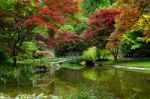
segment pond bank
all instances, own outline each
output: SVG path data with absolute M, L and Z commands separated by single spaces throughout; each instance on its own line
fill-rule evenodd
M 115 68 L 120 68 L 125 69 L 138 70 L 150 71 L 150 68 L 146 68 L 138 67 L 131 67 L 127 66 L 129 67 L 125 66 L 115 65 L 112 66 Z
M 106 62 L 103 64 L 110 65 L 116 65 L 130 67 L 135 67 L 139 68 L 137 67 L 142 68 L 150 68 L 150 59 L 133 59 L 131 60 L 125 59 L 123 60 L 119 60 L 116 62 L 115 62 L 111 60 L 107 62 Z

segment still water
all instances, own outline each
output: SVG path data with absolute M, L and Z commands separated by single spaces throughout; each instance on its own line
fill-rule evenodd
M 96 67 L 98 68 L 88 68 L 76 71 L 65 69 L 61 69 L 55 73 L 55 75 L 47 80 L 37 81 L 34 82 L 34 86 L 32 85 L 13 85 L 1 86 L 0 89 L 0 93 L 4 93 L 12 97 L 14 97 L 20 94 L 26 93 L 27 94 L 38 94 L 43 93 L 46 95 L 52 95 L 60 97 L 63 99 L 150 99 L 150 73 L 146 73 L 137 71 L 133 71 L 120 69 L 108 68 L 100 68 Z

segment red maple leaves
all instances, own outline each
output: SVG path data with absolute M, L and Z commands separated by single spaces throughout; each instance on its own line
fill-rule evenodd
M 75 42 L 81 40 L 80 36 L 75 33 L 69 32 L 63 32 L 62 34 L 61 32 L 57 38 L 57 41 L 63 43 L 71 42 Z
M 46 26 L 51 29 L 55 30 L 59 29 L 60 26 L 66 22 L 69 17 L 70 17 L 75 13 L 79 11 L 79 0 L 46 0 L 41 3 L 46 5 L 46 6 L 41 7 L 35 15 L 29 17 L 26 21 L 26 23 L 30 25 L 36 23 L 40 24 L 41 25 Z M 35 2 L 40 4 L 41 1 L 39 0 L 35 0 L 37 1 Z
M 83 36 L 86 41 L 87 39 L 91 41 L 91 42 L 95 42 L 95 41 L 100 39 L 104 39 L 109 36 L 111 32 L 115 29 L 114 24 L 115 24 L 115 20 L 116 16 L 120 14 L 120 11 L 116 9 L 112 9 L 113 8 L 109 9 L 103 9 L 96 12 L 92 14 L 88 21 L 90 28 L 89 28 L 84 32 L 82 36 Z

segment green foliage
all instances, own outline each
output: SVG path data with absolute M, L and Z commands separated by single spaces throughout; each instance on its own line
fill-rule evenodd
M 83 58 L 86 60 L 94 61 L 100 59 L 107 59 L 107 58 L 110 54 L 111 53 L 107 50 L 103 49 L 99 49 L 95 47 L 92 47 L 87 50 L 83 52 Z
M 56 55 L 61 56 L 65 56 L 65 54 L 70 53 L 76 53 L 81 54 L 87 47 L 87 46 L 84 42 L 78 41 L 74 43 L 70 42 L 61 44 L 58 48 L 56 48 L 55 52 L 56 50 Z
M 66 24 L 62 27 L 61 28 L 60 30 L 63 31 L 75 32 L 75 31 L 74 27 L 68 24 Z
M 33 42 L 24 42 L 23 48 L 25 48 L 27 52 L 31 52 L 39 50 L 38 49 L 35 43 Z
M 30 64 L 19 64 L 19 67 L 17 68 L 13 68 L 11 65 L 11 63 L 6 63 L 8 64 L 2 64 L 4 65 L 0 64 L 0 82 L 1 84 L 16 82 L 14 83 L 18 82 L 19 83 L 28 81 L 34 78 L 35 75 L 34 74 L 32 69 L 32 65 Z
M 124 57 L 132 57 L 139 58 L 146 57 L 150 57 L 150 55 L 146 53 L 149 53 L 150 52 L 149 48 L 150 49 L 149 43 L 150 44 L 149 42 L 148 44 L 145 40 L 144 42 L 143 31 L 144 30 L 133 30 L 135 31 L 131 31 L 131 32 L 126 34 L 123 36 L 123 40 L 121 48 L 122 54 L 123 52 Z
M 13 72 L 15 72 L 15 77 L 18 82 L 22 82 L 32 80 L 33 78 L 31 77 L 34 77 L 34 74 L 32 66 L 27 65 L 23 64 L 21 64 L 21 66 Z
M 23 47 L 22 45 L 22 49 L 24 49 L 27 55 L 31 58 L 34 51 L 35 52 L 38 50 L 37 45 L 33 42 L 24 42 Z
M 83 33 L 83 32 L 88 26 L 86 22 L 86 20 L 82 21 L 82 22 L 77 24 L 77 25 L 74 26 L 77 34 L 79 34 L 79 35 Z
M 86 27 L 87 29 L 87 16 L 86 18 L 83 14 L 79 13 L 75 15 L 76 18 L 77 16 L 78 20 L 79 21 L 73 20 L 68 21 L 65 25 L 60 28 L 60 31 L 64 31 L 75 32 L 77 34 L 81 34 Z
M 7 62 L 8 59 L 4 51 L 0 50 L 0 64 Z
M 139 30 L 137 31 L 132 31 L 132 32 L 125 35 L 124 35 L 123 39 L 124 38 L 123 42 L 124 44 L 128 44 L 131 45 L 131 49 L 133 49 L 140 48 L 141 44 L 142 41 L 143 43 L 144 39 L 142 39 L 141 34 L 143 31 L 144 30 Z
M 16 0 L 1 0 L 0 7 L 1 10 L 6 10 L 7 8 L 7 11 L 10 7 Z
M 100 9 L 104 8 L 108 8 L 111 7 L 112 2 L 113 4 L 112 0 L 101 0 L 100 5 L 99 9 L 100 7 Z
M 34 11 L 38 11 L 36 10 L 40 7 L 32 2 L 34 2 L 34 0 L 29 0 L 31 1 L 27 4 L 29 5 L 27 6 L 22 3 L 18 1 L 18 4 L 16 4 L 16 0 L 1 0 L 0 6 L 0 10 L 6 11 L 10 11 L 14 13 L 16 13 L 21 12 L 19 14 L 24 16 L 29 15 L 31 15 L 32 12 L 32 14 L 36 12 Z
M 104 50 L 98 50 L 98 53 L 100 53 L 100 56 L 98 56 L 98 59 L 107 59 L 107 58 L 110 54 L 111 53 L 107 50 L 103 49 Z
M 111 0 L 83 0 L 83 2 L 81 6 L 81 7 L 84 11 L 85 16 L 89 16 L 98 9 L 105 8 L 107 8 L 111 6 Z
M 14 74 L 15 69 L 10 66 L 6 66 L 11 64 L 4 64 L 6 65 L 0 64 L 0 83 L 7 83 L 14 80 L 15 79 Z
M 31 40 L 34 33 L 32 30 L 34 29 L 36 25 L 34 26 L 29 25 L 29 23 L 27 22 L 31 16 L 35 15 L 35 12 L 36 14 L 40 5 L 38 5 L 34 3 L 36 1 L 32 0 L 23 1 L 21 0 L 1 0 L 0 8 L 1 18 L 0 33 L 0 37 L 2 37 L 2 39 L 1 41 L 6 43 L 10 46 L 6 46 L 9 47 L 13 62 L 13 66 L 15 67 L 16 65 L 18 54 L 21 50 L 21 48 L 24 42 L 27 41 Z
M 44 26 L 39 25 L 32 30 L 34 33 L 37 33 L 44 36 L 47 35 L 48 35 L 48 28 Z
M 88 48 L 88 50 L 84 51 L 83 54 L 83 58 L 86 60 L 92 61 L 97 60 L 97 48 L 95 47 L 90 47 L 92 48 Z

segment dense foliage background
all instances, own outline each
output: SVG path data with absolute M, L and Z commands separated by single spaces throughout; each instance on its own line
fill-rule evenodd
M 17 80 L 17 74 L 23 73 L 27 78 L 31 78 L 26 73 L 34 74 L 31 68 L 33 67 L 33 60 L 40 60 L 46 58 L 50 59 L 55 57 L 76 57 L 81 56 L 86 63 L 97 62 L 98 60 L 102 60 L 109 59 L 111 55 L 113 56 L 115 61 L 117 61 L 119 55 L 130 58 L 149 58 L 150 56 L 148 53 L 150 52 L 149 48 L 150 26 L 150 0 L 86 0 L 1 0 L 0 7 L 0 60 L 1 70 L 6 70 L 6 72 L 0 72 L 1 81 L 6 81 L 2 78 L 12 78 Z M 29 65 L 28 69 L 25 67 L 27 63 Z M 9 69 L 11 71 L 8 73 Z M 8 77 L 11 75 L 12 77 Z

